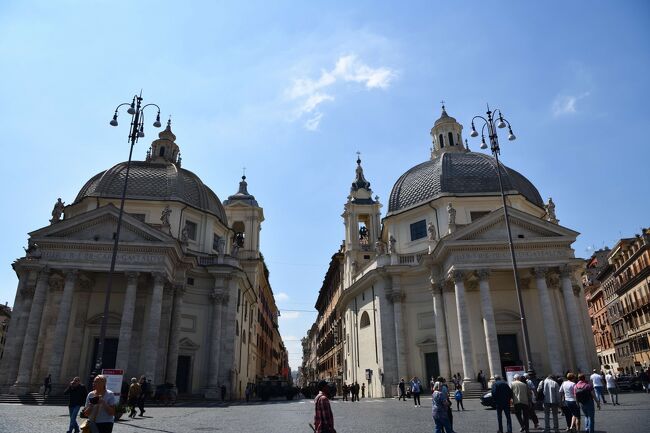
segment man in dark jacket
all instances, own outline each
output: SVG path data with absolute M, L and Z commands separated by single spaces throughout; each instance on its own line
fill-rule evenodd
M 71 432 L 79 433 L 80 429 L 76 421 L 80 408 L 85 405 L 85 403 L 88 392 L 85 386 L 81 384 L 79 377 L 75 377 L 70 383 L 68 387 L 64 390 L 64 394 L 69 396 L 69 402 L 68 404 L 70 421 L 67 433 L 73 433 Z
M 502 418 L 502 412 L 505 413 L 507 428 L 507 433 L 512 433 L 512 424 L 510 410 L 510 402 L 512 398 L 512 391 L 508 383 L 502 380 L 501 376 L 496 375 L 494 384 L 492 386 L 491 391 L 492 397 L 496 407 L 498 422 L 498 432 L 503 433 Z

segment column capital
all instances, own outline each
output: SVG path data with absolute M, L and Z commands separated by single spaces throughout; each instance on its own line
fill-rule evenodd
M 546 278 L 550 270 L 546 267 L 541 266 L 539 267 L 535 267 L 531 269 L 531 272 L 535 278 Z
M 172 286 L 173 291 L 176 296 L 181 296 L 181 297 L 185 294 L 186 290 L 186 288 L 185 284 L 181 283 L 173 283 Z
M 224 294 L 223 293 L 219 291 L 214 290 L 209 294 L 210 298 L 215 305 L 222 304 L 223 302 L 223 298 Z
M 153 272 L 152 275 L 154 280 L 154 284 L 159 285 L 163 285 L 166 281 L 167 280 L 166 276 L 164 272 Z
M 568 264 L 564 264 L 566 265 L 560 266 L 560 274 L 562 278 L 564 278 L 571 277 L 576 267 Z
M 33 282 L 27 281 L 20 290 L 21 295 L 25 298 L 29 297 L 33 297 L 35 290 L 36 285 L 35 282 Z
M 64 286 L 65 279 L 60 275 L 58 274 L 53 274 L 49 276 L 48 281 L 49 286 L 50 290 L 55 291 L 62 291 Z
M 431 283 L 430 289 L 433 294 L 440 294 L 444 288 L 444 280 L 442 280 L 438 278 L 430 278 L 430 285 Z
M 480 281 L 485 281 L 489 279 L 490 273 L 491 271 L 488 269 L 479 269 L 477 272 L 477 274 L 479 278 Z
M 70 283 L 74 283 L 79 275 L 79 273 L 78 269 L 69 269 L 71 270 L 66 270 L 64 271 L 66 284 Z
M 453 280 L 455 282 L 453 283 L 463 282 L 463 279 L 465 275 L 465 272 L 457 269 L 449 272 L 449 278 Z
M 133 271 L 124 272 L 127 279 L 127 284 L 137 284 L 137 280 L 140 274 L 141 273 Z

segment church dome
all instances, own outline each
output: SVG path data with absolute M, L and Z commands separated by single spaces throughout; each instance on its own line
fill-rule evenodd
M 190 171 L 180 168 L 177 163 L 161 162 L 132 161 L 129 173 L 129 177 L 126 195 L 128 199 L 166 201 L 179 201 L 200 210 L 208 212 L 218 217 L 224 225 L 228 224 L 224 208 L 215 193 L 201 181 L 199 177 Z M 82 188 L 75 199 L 75 204 L 87 197 L 120 198 L 123 189 L 127 163 L 123 162 L 92 177 Z
M 484 154 L 466 151 L 459 152 L 442 152 L 433 158 L 410 169 L 399 178 L 392 189 L 389 200 L 388 215 L 395 214 L 412 207 L 435 199 L 444 196 L 500 195 L 499 183 L 496 174 L 496 160 L 492 157 Z M 521 194 L 531 203 L 542 208 L 544 204 L 538 191 L 532 183 L 519 173 L 501 164 L 501 173 L 504 189 L 507 194 Z

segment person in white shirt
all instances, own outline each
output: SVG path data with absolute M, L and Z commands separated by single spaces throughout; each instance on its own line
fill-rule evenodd
M 551 428 L 550 421 L 550 416 L 552 413 L 553 421 L 553 431 L 558 431 L 558 408 L 560 401 L 559 388 L 560 388 L 553 375 L 548 375 L 548 377 L 539 383 L 537 390 L 538 391 L 538 395 L 543 394 L 545 425 L 544 432 L 550 432 Z
M 599 403 L 602 400 L 603 404 L 607 404 L 604 393 L 604 383 L 602 375 L 598 373 L 596 369 L 594 369 L 592 375 L 590 376 L 590 380 L 594 389 L 595 395 L 596 393 L 596 398 Z
M 574 373 L 568 373 L 565 380 L 562 383 L 560 387 L 560 396 L 562 401 L 571 417 L 571 421 L 567 428 L 571 431 L 580 431 L 580 409 L 575 396 L 575 387 L 576 377 Z M 567 415 L 567 423 L 569 419 Z
M 609 371 L 605 377 L 607 389 L 608 392 L 613 405 L 620 405 L 618 401 L 618 389 L 617 385 L 616 380 L 611 371 Z

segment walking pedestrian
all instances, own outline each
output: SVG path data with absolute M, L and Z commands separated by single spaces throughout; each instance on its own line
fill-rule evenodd
M 463 412 L 464 410 L 463 399 L 463 395 L 462 390 L 459 389 L 455 391 L 454 397 L 456 402 L 457 410 L 458 411 L 460 411 L 462 407 Z
M 251 389 L 251 385 L 249 384 L 248 384 L 245 389 L 245 398 L 246 402 L 249 402 L 250 400 Z
M 587 380 L 585 374 L 580 374 L 578 377 L 578 382 L 575 386 L 575 395 L 577 402 L 581 405 L 583 413 L 585 417 L 585 431 L 589 433 L 594 433 L 595 429 L 595 414 L 594 403 L 595 401 L 600 410 L 600 403 L 596 398 L 595 392 Z
M 536 414 L 537 397 L 537 393 L 535 384 L 534 379 L 535 374 L 532 371 L 525 374 L 526 382 L 530 392 L 529 393 L 530 402 L 529 407 L 529 419 L 533 422 L 535 430 L 539 428 L 539 420 Z
M 650 378 L 648 374 L 648 371 L 642 369 L 639 375 L 639 378 L 641 382 L 643 390 L 647 393 L 650 392 L 650 388 L 649 384 Z
M 568 373 L 565 380 L 562 383 L 560 387 L 560 394 L 562 405 L 566 407 L 567 417 L 567 427 L 570 432 L 575 433 L 580 431 L 580 409 L 575 397 L 575 387 L 576 377 L 574 373 Z
M 498 432 L 503 433 L 502 414 L 505 414 L 507 428 L 506 433 L 512 433 L 512 423 L 510 411 L 510 401 L 512 398 L 512 391 L 506 382 L 502 380 L 501 376 L 495 374 L 495 381 L 491 388 L 491 392 L 497 413 L 498 425 Z
M 130 410 L 129 415 L 130 418 L 135 418 L 137 414 L 136 412 L 136 408 L 138 404 L 139 399 L 142 392 L 141 386 L 138 381 L 136 377 L 131 378 L 127 396 L 127 404 Z
M 555 380 L 553 375 L 549 374 L 546 379 L 540 382 L 537 389 L 539 400 L 543 401 L 545 422 L 544 431 L 549 433 L 551 429 L 550 422 L 550 416 L 552 413 L 553 419 L 553 430 L 558 431 L 558 407 L 560 402 L 559 385 Z
M 514 407 L 516 417 L 521 427 L 520 432 L 529 432 L 529 418 L 528 414 L 529 402 L 529 390 L 524 377 L 516 374 L 511 385 L 513 405 Z
M 144 375 L 139 378 L 140 394 L 138 398 L 137 404 L 140 411 L 140 417 L 144 416 L 145 411 L 145 401 L 150 391 L 149 384 L 145 376 Z
M 343 398 L 341 399 L 344 401 L 348 401 L 348 385 L 345 383 L 343 383 L 342 388 L 342 394 Z
M 361 398 L 365 398 L 365 383 L 361 385 Z
M 91 424 L 91 431 L 98 433 L 111 433 L 113 429 L 115 411 L 115 407 L 117 403 L 117 399 L 111 390 L 106 389 L 106 377 L 103 375 L 97 375 L 93 381 L 93 390 L 87 395 L 83 412 Z M 96 429 L 92 428 L 93 423 Z
M 596 396 L 599 403 L 602 399 L 603 404 L 607 404 L 607 402 L 604 393 L 604 382 L 602 374 L 599 374 L 596 369 L 593 369 L 593 374 L 589 377 Z
M 435 433 L 443 433 L 441 432 L 449 433 L 454 432 L 448 417 L 449 401 L 448 396 L 445 390 L 446 389 L 441 382 L 434 382 L 432 398 L 432 415 L 435 426 Z
M 452 433 L 453 433 L 453 415 L 452 404 L 450 398 L 450 390 L 445 378 L 444 378 L 440 376 L 435 380 L 441 383 L 441 388 L 444 392 L 447 397 L 448 402 L 447 407 L 449 423 L 450 424 Z
M 48 374 L 46 378 L 44 379 L 43 396 L 44 398 L 47 394 L 48 396 L 51 392 L 51 384 L 52 380 L 51 378 L 51 374 Z
M 398 400 L 401 400 L 406 401 L 405 382 L 404 378 L 401 378 L 398 386 L 399 390 L 399 396 Z
M 70 421 L 67 433 L 79 433 L 80 429 L 76 419 L 80 410 L 85 404 L 85 400 L 88 392 L 85 386 L 81 384 L 79 377 L 74 377 L 67 387 L 64 391 L 64 395 L 68 395 L 68 405 Z
M 315 398 L 314 433 L 336 433 L 334 426 L 334 420 L 333 415 L 328 397 L 329 387 L 326 381 L 322 380 L 318 383 L 319 394 Z
M 221 398 L 222 403 L 224 401 L 225 401 L 226 396 L 226 392 L 227 390 L 225 384 L 222 384 L 220 388 Z
M 620 405 L 618 399 L 618 388 L 616 379 L 610 370 L 605 378 L 607 390 L 611 401 L 613 405 Z
M 421 383 L 417 377 L 413 377 L 411 381 L 411 392 L 413 396 L 414 401 L 414 405 L 415 407 L 419 407 L 421 406 L 420 399 L 420 395 L 422 387 L 421 388 Z
M 353 399 L 358 402 L 359 400 L 360 387 L 357 381 L 354 384 L 353 391 L 354 395 Z

